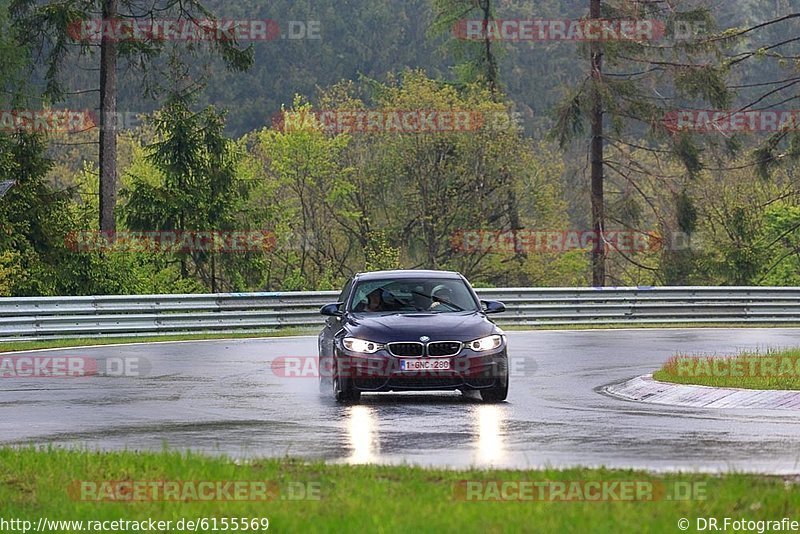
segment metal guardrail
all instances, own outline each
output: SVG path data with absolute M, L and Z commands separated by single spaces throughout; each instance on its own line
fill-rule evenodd
M 338 292 L 292 292 L 235 294 L 0 298 L 0 340 L 54 338 L 150 335 L 199 332 L 246 332 L 292 327 L 319 327 L 325 319 L 318 313 L 321 306 L 336 299 Z M 676 325 L 719 324 L 775 324 L 800 323 L 800 288 L 730 287 L 660 287 L 656 288 L 547 288 L 478 289 L 478 295 L 485 300 L 501 300 L 507 305 L 507 313 L 494 316 L 499 324 L 511 326 L 615 325 L 652 323 Z

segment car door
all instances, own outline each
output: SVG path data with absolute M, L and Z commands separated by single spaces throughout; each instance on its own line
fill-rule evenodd
M 320 336 L 320 355 L 326 358 L 333 358 L 334 339 L 336 334 L 342 327 L 343 317 L 326 317 L 325 325 Z M 353 285 L 353 279 L 350 279 L 344 287 L 336 302 L 341 302 L 346 303 Z

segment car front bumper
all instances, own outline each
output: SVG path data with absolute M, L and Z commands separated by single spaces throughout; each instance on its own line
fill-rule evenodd
M 336 349 L 336 369 L 339 376 L 348 379 L 355 390 L 366 392 L 454 390 L 477 390 L 503 386 L 508 378 L 508 367 L 507 350 L 505 346 L 496 351 L 483 353 L 478 353 L 465 348 L 458 355 L 446 358 L 402 358 L 391 355 L 384 351 L 372 355 L 352 354 Z M 400 360 L 426 360 L 435 361 L 450 360 L 450 370 L 404 371 L 400 369 Z

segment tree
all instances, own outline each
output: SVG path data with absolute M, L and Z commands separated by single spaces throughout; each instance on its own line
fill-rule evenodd
M 314 114 L 311 105 L 298 97 L 287 113 L 290 118 L 282 130 L 265 130 L 258 135 L 267 173 L 265 180 L 274 187 L 273 196 L 264 203 L 268 206 L 277 205 L 271 221 L 282 234 L 289 235 L 287 242 L 279 236 L 282 245 L 276 253 L 284 255 L 281 260 L 284 265 L 293 264 L 298 270 L 296 279 L 301 286 L 292 289 L 318 288 L 334 279 L 338 281 L 349 275 L 352 256 L 367 237 L 354 230 L 358 225 L 359 213 L 345 200 L 354 193 L 355 187 L 351 180 L 351 171 L 344 163 L 343 153 L 350 141 L 348 134 L 334 135 L 324 131 Z
M 507 104 L 494 98 L 484 83 L 474 83 L 458 88 L 449 83 L 432 80 L 419 71 L 407 71 L 383 85 L 367 79 L 360 85 L 344 83 L 325 92 L 321 100 L 324 109 L 338 111 L 369 110 L 390 118 L 399 110 L 440 111 L 467 110 L 486 120 L 482 126 L 478 120 L 463 131 L 423 131 L 419 132 L 381 131 L 353 133 L 342 155 L 343 165 L 352 171 L 346 177 L 353 185 L 343 198 L 344 211 L 354 215 L 342 223 L 342 229 L 370 256 L 372 237 L 384 233 L 391 247 L 401 249 L 400 262 L 406 266 L 457 269 L 471 276 L 479 275 L 513 284 L 526 282 L 521 265 L 509 266 L 517 254 L 494 255 L 485 250 L 470 250 L 457 240 L 463 231 L 514 231 L 506 200 L 510 192 L 525 196 L 527 221 L 550 226 L 565 218 L 563 211 L 551 218 L 552 199 L 541 193 L 558 187 L 534 176 L 538 168 L 535 161 L 542 147 L 531 144 L 511 121 L 494 121 L 509 116 Z
M 115 211 L 117 191 L 117 129 L 118 59 L 126 59 L 132 68 L 145 71 L 166 47 L 165 41 L 157 39 L 140 39 L 120 40 L 120 33 L 113 29 L 125 25 L 134 25 L 137 21 L 170 18 L 192 23 L 199 18 L 215 21 L 215 17 L 197 0 L 182 2 L 167 0 L 150 4 L 142 4 L 133 0 L 101 0 L 102 21 L 100 35 L 99 96 L 100 126 L 99 141 L 100 180 L 99 184 L 100 206 L 100 230 L 113 231 L 116 227 Z M 96 13 L 96 0 L 75 0 L 38 2 L 34 0 L 11 0 L 11 10 L 22 44 L 38 41 L 44 54 L 47 67 L 44 97 L 54 102 L 62 101 L 69 93 L 65 89 L 60 78 L 66 62 L 80 56 L 91 56 L 98 45 L 92 42 L 91 36 L 85 35 L 78 29 Z M 252 50 L 243 50 L 231 39 L 210 40 L 211 46 L 222 58 L 228 67 L 237 70 L 246 70 L 252 63 Z M 158 90 L 152 86 L 146 88 L 146 92 Z M 194 46 L 190 45 L 188 51 L 195 51 Z
M 457 82 L 462 85 L 479 84 L 487 87 L 494 101 L 501 102 L 505 99 L 502 90 L 499 60 L 504 51 L 492 36 L 489 27 L 496 22 L 495 5 L 492 0 L 435 0 L 434 5 L 434 19 L 431 30 L 434 35 L 450 34 L 451 38 L 447 42 L 453 53 L 456 63 Z M 510 175 L 506 173 L 505 178 L 507 182 L 505 190 L 506 208 L 514 241 L 515 258 L 519 263 L 526 255 L 517 236 L 524 227 L 521 222 L 517 192 Z M 478 22 L 483 31 L 479 39 L 471 39 L 465 27 L 472 22 Z M 469 17 L 476 17 L 473 21 L 469 21 Z
M 457 75 L 457 81 L 462 84 L 477 83 L 485 84 L 494 97 L 500 90 L 500 78 L 497 46 L 486 28 L 495 21 L 494 7 L 492 0 L 433 0 L 434 20 L 431 27 L 432 36 L 448 35 L 452 37 L 446 41 L 456 62 L 455 70 Z M 476 39 L 470 38 L 466 30 L 466 24 L 471 17 L 480 22 L 484 29 L 483 36 Z
M 603 78 L 603 47 L 599 41 L 592 41 L 591 46 L 590 72 L 591 80 L 590 106 L 589 117 L 591 132 L 590 158 L 591 172 L 590 182 L 591 198 L 592 229 L 596 237 L 601 236 L 605 230 L 605 222 L 604 145 L 603 132 L 604 111 L 600 85 Z M 597 237 L 592 252 L 592 282 L 595 287 L 604 286 L 606 278 L 605 264 L 606 260 L 606 248 L 601 239 Z M 599 20 L 601 16 L 601 0 L 590 0 L 590 19 Z
M 122 191 L 126 201 L 123 207 L 124 220 L 129 228 L 136 231 L 174 231 L 178 233 L 231 231 L 238 229 L 236 218 L 241 201 L 246 195 L 246 186 L 237 179 L 237 163 L 240 156 L 233 143 L 224 136 L 224 119 L 210 107 L 196 113 L 191 110 L 191 96 L 173 93 L 164 108 L 157 114 L 154 123 L 157 140 L 149 146 L 147 159 L 160 175 L 154 180 L 152 176 L 132 175 L 130 187 Z M 195 249 L 176 252 L 181 268 L 181 277 L 198 276 L 208 283 L 212 292 L 217 292 L 219 287 L 218 256 L 214 250 Z M 196 271 L 190 274 L 190 261 Z
M 608 179 L 621 180 L 617 187 L 634 191 L 645 204 L 657 209 L 641 182 L 657 178 L 675 191 L 675 199 L 688 199 L 681 192 L 685 180 L 696 176 L 703 168 L 698 149 L 687 135 L 672 135 L 665 125 L 665 117 L 682 102 L 705 103 L 715 108 L 724 108 L 732 101 L 725 77 L 728 69 L 720 60 L 722 43 L 707 39 L 713 27 L 713 19 L 708 7 L 654 2 L 637 2 L 629 0 L 589 0 L 590 19 L 660 21 L 668 30 L 688 21 L 706 30 L 686 40 L 672 39 L 667 45 L 654 39 L 603 41 L 593 40 L 584 52 L 588 55 L 588 75 L 564 100 L 556 112 L 557 121 L 551 135 L 565 148 L 584 134 L 588 122 L 591 140 L 588 157 L 591 167 L 590 179 L 592 227 L 596 240 L 592 253 L 592 280 L 594 286 L 604 286 L 607 280 L 604 232 L 609 231 L 606 192 Z M 683 164 L 684 172 L 673 176 L 660 176 L 631 158 L 629 149 L 644 150 L 661 159 L 675 159 Z M 674 227 L 662 219 L 665 233 Z M 626 224 L 618 218 L 613 222 Z

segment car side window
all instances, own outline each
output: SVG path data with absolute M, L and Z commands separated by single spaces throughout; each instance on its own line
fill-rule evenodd
M 338 298 L 338 302 L 346 303 L 352 289 L 353 285 L 353 279 L 350 279 L 345 286 L 342 291 Z

